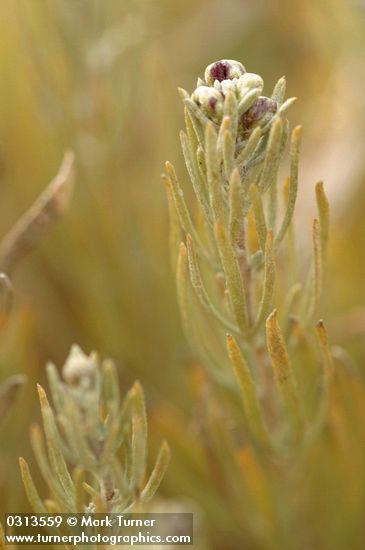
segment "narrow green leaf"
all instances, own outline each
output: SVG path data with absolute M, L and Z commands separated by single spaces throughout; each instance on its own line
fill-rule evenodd
M 132 467 L 130 484 L 132 489 L 141 489 L 141 485 L 143 482 L 146 470 L 147 452 L 147 437 L 145 429 L 145 422 L 142 416 L 138 414 L 134 414 L 132 420 L 132 430 L 131 453 L 131 467 Z
M 284 98 L 286 90 L 286 80 L 285 76 L 284 76 L 279 79 L 274 88 L 273 92 L 271 96 L 271 99 L 275 101 L 280 105 L 283 103 Z
M 321 432 L 326 423 L 328 416 L 328 412 L 330 393 L 331 382 L 333 377 L 334 371 L 333 359 L 329 349 L 327 332 L 322 320 L 320 320 L 316 326 L 317 339 L 320 347 L 323 366 L 323 376 L 322 391 L 316 415 L 307 434 L 306 441 L 307 446 L 311 446 L 316 438 Z
M 296 96 L 288 99 L 279 107 L 278 111 L 278 114 L 281 115 L 291 107 L 297 100 Z
M 214 305 L 211 301 L 203 283 L 197 259 L 193 240 L 191 236 L 187 234 L 187 246 L 190 276 L 191 282 L 199 301 L 207 313 L 211 315 L 215 318 L 228 330 L 237 332 L 237 327 L 225 318 Z
M 185 104 L 188 109 L 190 114 L 198 121 L 199 121 L 204 131 L 206 124 L 210 123 L 214 125 L 214 128 L 218 126 L 208 118 L 191 98 L 187 98 L 183 100 Z
M 220 256 L 225 276 L 227 288 L 231 304 L 232 309 L 235 315 L 238 326 L 243 335 L 246 332 L 248 323 L 246 299 L 245 292 L 238 264 L 232 247 L 226 232 L 222 223 L 217 222 L 215 225 L 215 233 Z
M 202 179 L 205 181 L 207 180 L 207 171 L 205 161 L 205 156 L 204 149 L 199 145 L 197 149 L 196 154 L 199 172 Z M 207 188 L 207 195 L 209 199 L 209 193 Z
M 171 189 L 173 196 L 175 205 L 180 221 L 182 227 L 186 233 L 190 233 L 194 238 L 195 242 L 199 245 L 199 250 L 204 251 L 204 247 L 202 245 L 199 237 L 191 219 L 189 212 L 184 199 L 184 194 L 178 182 L 175 170 L 172 164 L 166 161 L 166 168 L 168 175 L 169 181 L 171 184 Z M 206 254 L 203 255 L 207 256 Z
M 283 122 L 281 118 L 277 118 L 272 125 L 269 136 L 264 163 L 258 187 L 262 195 L 276 179 L 281 157 L 280 153 L 281 149 L 281 143 L 283 128 Z
M 247 364 L 236 341 L 229 333 L 227 336 L 227 347 L 232 366 L 241 390 L 241 393 L 244 409 L 248 424 L 253 435 L 257 438 L 260 443 L 268 443 L 269 439 L 262 413 L 262 408 L 259 401 L 256 388 Z
M 309 304 L 307 319 L 307 323 L 310 323 L 315 316 L 316 316 L 319 309 L 322 292 L 323 278 L 323 270 L 321 246 L 321 242 L 320 225 L 318 220 L 314 218 L 313 223 L 312 235 L 313 247 L 313 264 L 312 277 L 310 289 Z
M 224 139 L 224 135 L 226 131 L 231 132 L 231 121 L 230 117 L 226 116 L 222 118 L 222 122 L 219 129 L 217 141 L 217 149 L 218 161 L 219 165 L 222 161 L 223 159 Z
M 181 144 L 186 166 L 192 183 L 195 194 L 201 207 L 204 214 L 205 218 L 208 222 L 212 223 L 212 215 L 207 197 L 206 190 L 201 179 L 197 162 L 196 158 L 190 146 L 189 141 L 185 133 L 182 130 L 180 133 Z
M 148 502 L 154 495 L 159 487 L 164 476 L 167 470 L 171 457 L 171 452 L 169 446 L 165 440 L 161 445 L 158 454 L 155 465 L 151 474 L 141 494 L 141 502 Z
M 26 461 L 20 456 L 19 462 L 23 484 L 27 495 L 28 500 L 32 507 L 35 513 L 43 514 L 48 512 L 43 503 L 35 486 L 34 482 L 30 473 L 29 467 Z
M 61 385 L 62 383 L 58 371 L 56 367 L 53 363 L 48 363 L 46 366 L 47 378 L 50 389 L 54 407 L 57 413 L 61 413 L 63 409 L 64 403 L 64 399 L 62 393 Z
M 138 379 L 134 384 L 132 389 L 133 391 L 133 404 L 135 413 L 138 417 L 141 423 L 142 430 L 145 438 L 147 438 L 147 433 L 148 429 L 146 407 L 145 402 L 145 398 L 143 389 Z
M 64 414 L 60 414 L 58 417 L 58 422 L 62 429 L 67 440 L 70 449 L 75 453 L 80 464 L 81 464 L 86 468 L 90 470 L 97 468 L 97 461 L 86 440 L 80 426 L 81 420 L 77 414 L 74 404 L 68 402 L 65 408 Z
M 301 136 L 302 130 L 300 126 L 297 126 L 292 133 L 290 153 L 291 159 L 290 172 L 289 189 L 287 206 L 283 221 L 275 240 L 278 245 L 282 241 L 291 222 L 294 211 L 297 194 L 298 184 L 298 173 L 299 159 Z
M 321 320 L 317 323 L 316 328 L 317 336 L 321 351 L 322 359 L 324 368 L 325 380 L 325 386 L 329 384 L 334 372 L 334 368 L 333 359 L 329 348 L 328 337 L 326 329 L 323 320 Z
M 268 212 L 268 225 L 274 232 L 276 225 L 278 205 L 278 190 L 277 179 L 275 179 L 271 185 L 269 189 Z
M 244 226 L 244 200 L 240 175 L 239 170 L 236 168 L 232 171 L 229 183 L 229 230 L 231 245 L 235 251 L 238 247 L 243 250 L 244 244 L 242 241 Z
M 169 220 L 169 244 L 171 264 L 174 273 L 177 260 L 177 256 L 178 246 L 181 240 L 181 225 L 175 204 L 173 190 L 171 181 L 166 177 L 163 176 L 163 178 L 165 185 L 167 200 L 168 204 Z
M 238 119 L 238 106 L 235 94 L 232 91 L 228 91 L 225 98 L 223 109 L 223 116 L 229 117 L 230 121 L 230 129 L 232 137 L 235 142 L 237 137 Z
M 83 484 L 85 480 L 85 473 L 86 473 L 84 468 L 80 466 L 76 466 L 73 471 L 72 476 L 73 482 L 75 489 L 75 500 L 76 506 L 75 511 L 78 513 L 84 513 L 85 509 L 84 497 Z
M 123 401 L 118 417 L 119 432 L 115 439 L 114 453 L 122 444 L 124 439 L 126 426 L 132 422 L 133 414 L 137 413 L 143 420 L 144 431 L 147 437 L 147 420 L 145 407 L 143 390 L 139 381 L 136 381 L 132 387 L 127 393 Z
M 120 394 L 119 381 L 117 371 L 114 363 L 110 360 L 105 360 L 102 365 L 102 372 L 103 394 L 103 398 L 106 406 L 107 412 L 112 418 L 115 418 L 120 407 Z
M 211 207 L 214 213 L 215 220 L 219 221 L 223 221 L 223 187 L 219 171 L 219 167 L 217 155 L 217 135 L 212 124 L 208 123 L 206 126 L 205 137 L 205 158 L 207 170 L 208 184 Z
M 287 413 L 287 420 L 291 426 L 294 438 L 297 439 L 302 430 L 302 420 L 300 410 L 296 384 L 283 336 L 278 323 L 276 309 L 267 317 L 266 328 L 267 344 L 276 383 L 278 390 Z
M 319 214 L 320 230 L 321 249 L 322 257 L 322 263 L 324 264 L 326 256 L 326 252 L 328 243 L 329 230 L 330 216 L 329 203 L 326 195 L 324 190 L 324 186 L 322 180 L 316 184 L 316 198 L 318 214 Z
M 177 295 L 180 313 L 182 318 L 182 324 L 187 340 L 190 341 L 191 333 L 190 329 L 189 314 L 188 297 L 189 277 L 188 256 L 187 249 L 184 243 L 181 243 L 180 246 L 176 272 Z
M 235 167 L 235 162 L 234 158 L 235 154 L 235 142 L 230 131 L 226 131 L 223 136 L 223 157 L 224 167 L 227 179 L 229 180 L 232 172 Z
M 179 93 L 185 107 L 185 109 L 189 114 L 191 121 L 196 137 L 200 144 L 204 145 L 204 134 L 202 126 L 200 120 L 197 118 L 195 113 L 196 109 L 192 109 L 191 104 L 192 102 L 189 95 L 184 89 L 178 88 Z M 190 105 L 186 105 L 186 101 L 191 102 Z
M 255 221 L 255 225 L 260 245 L 261 250 L 265 250 L 266 239 L 267 235 L 267 230 L 265 216 L 261 197 L 258 188 L 255 184 L 251 184 L 249 191 L 249 195 L 252 203 L 252 207 Z
M 67 496 L 70 500 L 70 504 L 74 502 L 74 489 L 72 480 L 70 475 L 63 455 L 60 448 L 59 435 L 52 410 L 48 402 L 44 389 L 38 384 L 38 391 L 44 428 L 45 432 L 49 456 L 52 468 L 60 482 Z
M 256 101 L 259 97 L 261 92 L 261 88 L 254 88 L 247 92 L 244 96 L 240 101 L 238 105 L 238 117 L 240 117 L 252 106 L 253 106 Z
M 257 316 L 251 333 L 255 333 L 260 327 L 265 318 L 266 318 L 272 307 L 272 303 L 273 299 L 275 282 L 275 261 L 273 241 L 273 234 L 271 230 L 267 231 L 265 250 L 265 264 L 263 289 L 260 303 Z
M 44 445 L 44 441 L 41 429 L 38 425 L 32 425 L 30 432 L 30 437 L 32 448 L 36 458 L 37 463 L 45 483 L 48 484 L 55 497 L 62 505 L 65 510 L 71 512 L 72 510 L 72 506 L 63 489 L 58 479 L 53 474 L 49 465 Z
M 239 166 L 248 160 L 249 160 L 255 151 L 258 144 L 260 140 L 262 135 L 261 128 L 258 126 L 253 130 L 248 139 L 244 147 L 237 157 L 236 161 Z

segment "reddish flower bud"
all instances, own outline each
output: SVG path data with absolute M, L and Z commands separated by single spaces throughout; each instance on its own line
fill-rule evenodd
M 238 78 L 246 72 L 244 66 L 240 62 L 233 60 L 221 60 L 211 64 L 206 68 L 205 73 L 205 77 L 206 83 L 211 87 L 217 79 L 220 82 L 224 80 L 230 80 L 234 78 Z

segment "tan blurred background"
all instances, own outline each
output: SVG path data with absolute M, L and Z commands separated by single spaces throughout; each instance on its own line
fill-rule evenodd
M 318 179 L 324 179 L 333 207 L 333 229 L 325 315 L 328 319 L 332 339 L 343 345 L 364 372 L 365 294 L 365 224 L 364 103 L 365 4 L 361 1 L 331 0 L 301 2 L 234 0 L 1 0 L 0 9 L 0 232 L 5 233 L 56 173 L 66 147 L 75 150 L 77 167 L 75 195 L 69 211 L 32 255 L 23 260 L 14 275 L 15 304 L 11 320 L 1 337 L 0 378 L 20 371 L 28 375 L 28 383 L 1 431 L 0 476 L 1 512 L 27 509 L 16 461 L 20 453 L 34 463 L 28 443 L 28 426 L 39 417 L 34 382 L 44 382 L 44 363 L 50 359 L 61 365 L 73 341 L 88 351 L 94 349 L 116 360 L 125 390 L 136 377 L 143 381 L 151 417 L 152 449 L 160 439 L 159 414 L 174 410 L 178 418 L 187 418 L 193 402 L 188 377 L 193 359 L 183 339 L 175 298 L 174 277 L 170 268 L 167 243 L 168 225 L 166 203 L 160 177 L 165 159 L 175 162 L 182 180 L 186 179 L 179 147 L 178 131 L 183 125 L 182 109 L 176 89 L 179 85 L 190 91 L 208 63 L 220 58 L 237 58 L 248 70 L 263 75 L 268 95 L 279 76 L 288 76 L 288 94 L 300 98 L 290 114 L 291 123 L 305 125 L 297 233 L 304 249 L 311 235 L 307 217 L 314 211 L 313 186 Z M 163 488 L 171 495 L 192 494 L 195 479 L 175 481 L 181 463 L 177 459 Z

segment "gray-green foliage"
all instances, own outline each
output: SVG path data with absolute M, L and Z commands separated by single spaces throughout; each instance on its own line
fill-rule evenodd
M 285 99 L 285 77 L 278 81 L 270 97 L 262 96 L 264 84 L 260 76 L 246 71 L 240 62 L 230 60 L 222 60 L 207 66 L 205 80 L 199 79 L 196 88 L 191 95 L 180 89 L 185 109 L 186 131 L 181 132 L 182 151 L 197 201 L 194 209 L 185 201 L 183 189 L 172 165 L 166 162 L 166 181 L 171 222 L 170 244 L 172 257 L 176 259 L 178 245 L 183 234 L 177 265 L 178 299 L 188 340 L 214 379 L 225 387 L 237 390 L 223 347 L 224 332 L 228 333 L 228 351 L 242 391 L 248 424 L 261 442 L 269 443 L 262 397 L 267 390 L 262 379 L 271 364 L 279 406 L 285 414 L 291 441 L 296 443 L 307 431 L 303 416 L 294 373 L 290 365 L 286 339 L 292 318 L 304 328 L 313 324 L 320 303 L 329 223 L 328 204 L 321 182 L 316 187 L 318 219 L 313 221 L 313 265 L 304 281 L 299 277 L 294 239 L 293 216 L 297 196 L 301 127 L 297 126 L 290 132 L 286 112 L 296 98 Z M 289 144 L 289 173 L 281 190 L 278 183 L 283 157 Z M 311 413 L 317 419 L 319 407 L 315 406 Z M 295 338 L 288 344 L 293 348 Z M 316 383 L 323 383 L 320 375 Z
M 152 473 L 146 478 L 147 460 L 147 421 L 143 391 L 137 381 L 122 401 L 120 396 L 118 379 L 114 363 L 105 360 L 100 367 L 96 353 L 86 356 L 78 347 L 74 345 L 63 368 L 62 379 L 53 363 L 46 367 L 53 404 L 52 408 L 42 387 L 38 386 L 44 433 L 38 425 L 31 428 L 31 442 L 40 471 L 49 489 L 49 498 L 43 502 L 34 484 L 28 465 L 24 459 L 20 459 L 21 472 L 28 499 L 35 512 L 117 512 L 134 510 L 150 500 L 160 484 L 168 465 L 170 453 L 167 443 L 162 443 Z

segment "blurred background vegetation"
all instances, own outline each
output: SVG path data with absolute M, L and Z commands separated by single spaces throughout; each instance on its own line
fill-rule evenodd
M 21 454 L 33 461 L 28 442 L 28 425 L 39 418 L 35 381 L 44 382 L 44 365 L 49 359 L 61 366 L 72 343 L 76 342 L 88 352 L 93 349 L 116 360 L 125 391 L 137 377 L 142 382 L 148 399 L 153 450 L 162 437 L 172 440 L 173 461 L 161 492 L 175 499 L 187 498 L 204 504 L 207 480 L 199 450 L 196 421 L 196 368 L 181 331 L 168 250 L 168 218 L 161 173 L 165 159 L 172 159 L 181 175 L 184 171 L 177 133 L 183 124 L 183 111 L 176 89 L 180 85 L 190 91 L 208 63 L 221 58 L 239 59 L 249 71 L 263 75 L 268 95 L 277 79 L 285 73 L 288 81 L 288 94 L 300 97 L 290 116 L 292 124 L 303 123 L 304 131 L 297 233 L 304 256 L 309 242 L 311 213 L 314 209 L 313 188 L 317 179 L 324 179 L 332 208 L 332 235 L 324 312 L 331 340 L 344 347 L 355 365 L 365 373 L 365 224 L 364 105 L 365 4 L 358 0 L 310 0 L 306 2 L 234 0 L 183 0 L 1 0 L 0 7 L 0 234 L 4 234 L 54 176 L 67 147 L 76 153 L 76 186 L 71 208 L 34 253 L 22 261 L 13 276 L 15 304 L 11 320 L 1 335 L 0 378 L 22 372 L 29 378 L 20 399 L 2 427 L 0 461 L 0 512 L 28 510 L 18 471 L 17 457 Z

